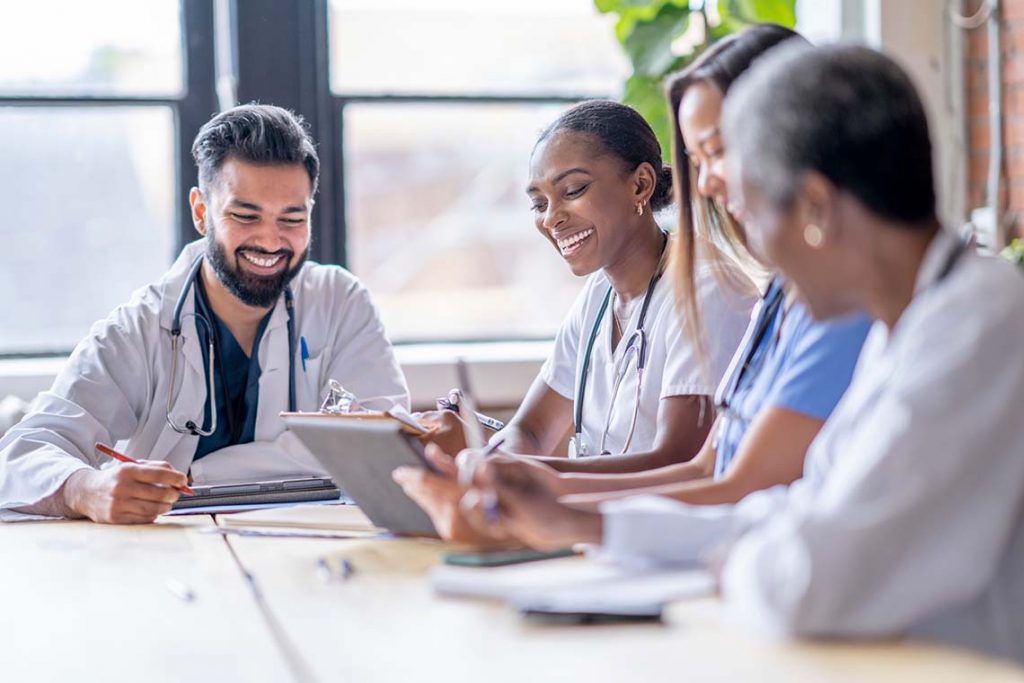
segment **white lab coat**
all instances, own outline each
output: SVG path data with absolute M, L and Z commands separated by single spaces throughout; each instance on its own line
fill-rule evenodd
M 126 454 L 139 459 L 166 460 L 182 472 L 190 469 L 195 482 L 254 480 L 299 474 L 323 474 L 320 464 L 287 430 L 278 413 L 288 410 L 288 317 L 282 296 L 276 305 L 257 349 L 261 370 L 254 443 L 227 447 L 192 463 L 199 437 L 177 433 L 166 421 L 171 362 L 170 327 L 174 307 L 183 288 L 190 265 L 206 247 L 204 239 L 189 244 L 161 280 L 135 292 L 131 300 L 94 325 L 89 335 L 79 344 L 51 389 L 41 394 L 31 413 L 0 439 L 0 510 L 33 504 L 55 492 L 73 471 L 105 464 L 109 460 L 94 451 L 94 444 L 127 440 Z M 329 379 L 335 379 L 359 397 L 388 395 L 407 406 L 407 387 L 368 291 L 350 273 L 339 267 L 306 263 L 291 283 L 295 304 L 295 365 L 297 409 L 307 411 L 318 409 Z M 170 415 L 179 426 L 190 420 L 202 425 L 207 392 L 202 353 L 195 331 L 194 296 L 190 287 L 181 315 L 183 352 L 179 351 L 176 387 L 180 387 Z M 303 370 L 299 337 L 304 337 L 310 354 Z
M 654 563 L 694 563 L 725 539 L 735 539 L 723 570 L 722 590 L 733 616 L 769 631 L 802 635 L 865 637 L 905 634 L 941 639 L 1024 662 L 1024 363 L 1020 360 L 1024 336 L 1024 276 L 1007 263 L 967 254 L 942 282 L 934 281 L 953 243 L 944 232 L 931 245 L 920 273 L 914 298 L 891 334 L 880 322 L 873 327 L 849 390 L 809 450 L 803 479 L 793 485 L 753 494 L 736 506 L 700 508 L 648 496 L 605 505 L 604 552 L 618 561 Z

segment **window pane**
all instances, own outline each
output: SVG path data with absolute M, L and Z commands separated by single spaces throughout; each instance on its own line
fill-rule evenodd
M 173 256 L 176 217 L 173 114 L 169 108 L 60 108 L 2 107 L 0 113 L 0 202 L 5 214 L 0 224 L 0 308 L 4 313 L 0 326 L 0 353 L 59 351 L 72 348 L 94 322 L 128 299 L 133 290 L 159 277 Z
M 179 0 L 50 0 L 43 2 L 5 2 L 0 23 L 0 95 L 177 95 L 183 91 L 182 37 Z
M 556 118 L 561 108 L 553 105 L 438 104 L 358 104 L 345 107 L 346 176 L 349 264 L 372 292 L 393 340 L 486 339 L 552 336 L 582 285 L 547 240 L 536 232 L 525 191 L 529 157 L 539 130 Z
M 478 94 L 565 93 L 610 96 L 618 93 L 628 72 L 628 63 L 615 39 L 612 19 L 598 14 L 591 0 L 520 0 L 495 4 L 478 0 L 331 0 L 331 76 L 333 89 L 340 93 L 401 93 Z

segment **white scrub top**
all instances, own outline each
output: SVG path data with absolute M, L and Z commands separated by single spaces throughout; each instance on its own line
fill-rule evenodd
M 319 463 L 286 428 L 279 414 L 288 409 L 289 350 L 286 312 L 282 295 L 273 309 L 257 351 L 261 369 L 254 442 L 220 449 L 193 463 L 198 437 L 180 434 L 167 424 L 171 361 L 170 327 L 173 312 L 194 259 L 206 249 L 205 239 L 188 244 L 164 278 L 136 292 L 128 303 L 118 307 L 80 342 L 50 390 L 41 394 L 26 418 L 0 438 L 0 509 L 31 505 L 54 493 L 74 471 L 110 463 L 94 451 L 94 444 L 126 441 L 125 454 L 138 459 L 165 460 L 183 472 L 190 469 L 195 482 L 260 480 L 298 474 L 324 474 Z M 409 399 L 406 384 L 376 310 L 365 288 L 343 268 L 306 262 L 291 283 L 295 308 L 295 376 L 297 409 L 304 411 L 318 410 L 329 379 L 335 379 L 359 397 L 387 396 L 404 406 Z M 193 313 L 195 300 L 190 288 L 181 313 L 182 339 L 174 382 L 176 398 L 170 412 L 177 425 L 190 420 L 202 424 L 208 386 Z M 299 338 L 304 338 L 309 357 L 302 362 Z
M 722 590 L 730 610 L 741 620 L 769 631 L 806 635 L 866 637 L 906 634 L 940 639 L 1024 662 L 1024 431 L 1021 414 L 1024 403 L 1024 315 L 1024 275 L 1005 262 L 966 253 L 946 278 L 935 281 L 953 247 L 953 237 L 943 232 L 932 242 L 921 269 L 914 298 L 892 332 L 877 322 L 867 340 L 851 386 L 808 451 L 803 480 L 750 495 L 736 506 L 698 507 L 650 496 L 604 504 L 604 554 L 619 562 L 653 564 L 697 562 L 721 542 L 737 537 L 723 569 Z
M 754 286 L 750 284 L 747 293 L 735 293 L 736 285 L 722 285 L 710 266 L 702 263 L 695 277 L 704 333 L 704 346 L 709 358 L 702 366 L 693 344 L 681 326 L 671 273 L 665 273 L 655 286 L 644 324 L 647 341 L 647 362 L 641 387 L 636 427 L 629 452 L 645 452 L 654 448 L 657 431 L 657 414 L 661 400 L 672 396 L 693 395 L 712 396 L 747 327 L 756 297 Z M 601 319 L 591 357 L 583 405 L 583 436 L 590 455 L 599 454 L 602 435 L 608 425 L 605 450 L 612 454 L 621 453 L 629 430 L 637 400 L 636 353 L 624 363 L 626 341 L 637 330 L 643 298 L 637 300 L 617 348 L 612 349 L 613 319 L 611 302 Z M 553 352 L 541 369 L 541 378 L 557 393 L 576 403 L 587 344 L 610 284 L 602 271 L 590 276 L 556 336 Z M 609 420 L 609 406 L 612 401 L 616 370 L 624 366 L 626 370 Z M 744 276 L 731 272 L 729 278 L 738 283 L 750 283 Z

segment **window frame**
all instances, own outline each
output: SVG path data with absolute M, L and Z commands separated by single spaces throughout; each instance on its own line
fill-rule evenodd
M 581 93 L 545 94 L 486 94 L 386 93 L 332 92 L 330 80 L 330 0 L 291 0 L 285 4 L 278 0 L 229 0 L 235 45 L 237 96 L 238 102 L 263 101 L 289 108 L 303 116 L 317 144 L 321 163 L 321 177 L 313 219 L 314 239 L 310 257 L 320 262 L 347 267 L 347 202 L 345 182 L 344 116 L 346 105 L 353 104 L 481 103 L 486 104 L 571 104 L 595 97 Z M 281 62 L 296 65 L 291 73 L 279 69 Z M 275 45 L 273 52 L 259 47 L 269 44 Z
M 197 183 L 197 176 L 191 154 L 192 136 L 217 108 L 214 84 L 214 16 L 212 0 L 180 0 L 180 6 L 184 86 L 182 92 L 175 96 L 147 96 L 78 94 L 74 95 L 54 94 L 11 95 L 0 92 L 0 107 L 75 108 L 88 108 L 149 107 L 168 108 L 172 111 L 175 167 L 174 171 L 176 224 L 175 252 L 167 255 L 168 264 L 172 262 L 183 244 L 195 239 L 196 234 L 189 211 L 185 210 L 184 200 L 189 189 Z M 69 351 L 30 351 L 0 354 L 0 359 L 31 358 L 65 356 Z
M 196 235 L 186 200 L 188 190 L 199 182 L 190 148 L 196 132 L 220 109 L 217 82 L 230 77 L 237 102 L 261 101 L 283 106 L 303 116 L 318 147 L 321 163 L 321 176 L 312 223 L 314 237 L 310 257 L 325 264 L 348 266 L 344 126 L 345 108 L 351 104 L 573 104 L 596 96 L 582 93 L 465 93 L 461 94 L 332 92 L 330 82 L 330 0 L 180 0 L 184 90 L 176 96 L 68 95 L 0 95 L 0 107 L 168 107 L 173 114 L 175 154 L 174 189 L 177 230 L 174 253 L 167 255 L 169 264 Z M 66 355 L 68 351 L 31 351 L 0 354 L 0 358 L 48 357 Z M 227 72 L 217 61 L 217 48 L 227 49 L 233 58 Z M 509 341 L 497 338 L 452 339 L 428 343 Z M 229 46 L 215 45 L 218 39 L 229 41 Z M 416 344 L 416 340 L 401 340 L 398 344 Z

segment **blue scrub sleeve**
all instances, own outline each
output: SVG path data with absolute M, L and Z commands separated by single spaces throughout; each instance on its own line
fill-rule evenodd
M 763 405 L 784 408 L 823 420 L 827 419 L 850 384 L 864 341 L 872 323 L 866 316 L 857 315 L 826 322 L 816 322 L 799 302 L 789 312 L 789 316 L 799 316 L 793 323 L 790 333 L 794 346 L 789 362 L 782 370 Z

